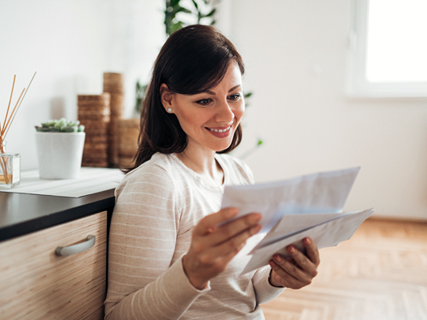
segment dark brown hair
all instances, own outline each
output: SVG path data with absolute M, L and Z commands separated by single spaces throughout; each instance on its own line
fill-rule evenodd
M 187 137 L 174 114 L 168 114 L 163 107 L 161 100 L 160 87 L 162 83 L 166 84 L 171 92 L 189 95 L 200 93 L 215 87 L 224 77 L 231 61 L 235 60 L 238 65 L 242 75 L 244 74 L 244 65 L 241 57 L 232 43 L 212 26 L 196 25 L 191 25 L 174 32 L 164 44 L 155 62 L 150 83 L 147 89 L 146 97 L 143 104 L 140 121 L 140 131 L 138 141 L 138 150 L 135 156 L 136 162 L 132 170 L 150 159 L 154 153 L 159 152 L 166 154 L 183 152 L 187 145 Z M 242 137 L 242 131 L 240 123 L 234 135 L 232 142 L 228 148 L 217 153 L 228 153 L 240 144 Z

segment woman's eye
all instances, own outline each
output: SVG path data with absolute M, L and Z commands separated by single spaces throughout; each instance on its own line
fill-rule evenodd
M 229 95 L 228 99 L 234 101 L 236 101 L 240 99 L 240 94 L 235 94 L 230 96 Z
M 203 99 L 196 101 L 196 103 L 201 105 L 204 106 L 208 105 L 212 100 L 210 99 Z

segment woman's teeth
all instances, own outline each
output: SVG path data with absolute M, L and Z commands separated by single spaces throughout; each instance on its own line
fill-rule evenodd
M 222 133 L 228 131 L 231 127 L 231 126 L 225 129 L 217 129 L 207 128 L 210 130 L 216 132 Z

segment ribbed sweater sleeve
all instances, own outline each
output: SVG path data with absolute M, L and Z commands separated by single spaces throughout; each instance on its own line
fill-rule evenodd
M 286 288 L 282 288 L 271 286 L 268 280 L 270 275 L 271 270 L 271 266 L 266 266 L 257 270 L 252 277 L 252 281 L 254 288 L 256 294 L 257 304 L 263 304 L 268 302 L 272 300 L 281 294 Z
M 108 294 L 105 303 L 105 319 L 177 319 L 185 312 L 197 297 L 210 290 L 199 291 L 191 285 L 183 270 L 181 258 L 172 262 L 180 219 L 178 207 L 181 201 L 176 198 L 173 181 L 163 169 L 155 166 L 139 168 L 137 172 L 129 174 L 116 192 L 116 205 L 114 210 L 111 224 L 109 246 L 109 255 Z

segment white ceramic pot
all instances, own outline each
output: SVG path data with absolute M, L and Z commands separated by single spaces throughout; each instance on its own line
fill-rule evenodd
M 36 146 L 38 157 L 40 179 L 70 179 L 77 178 L 80 172 L 85 138 L 85 133 L 83 132 L 68 133 L 64 132 L 36 132 Z

